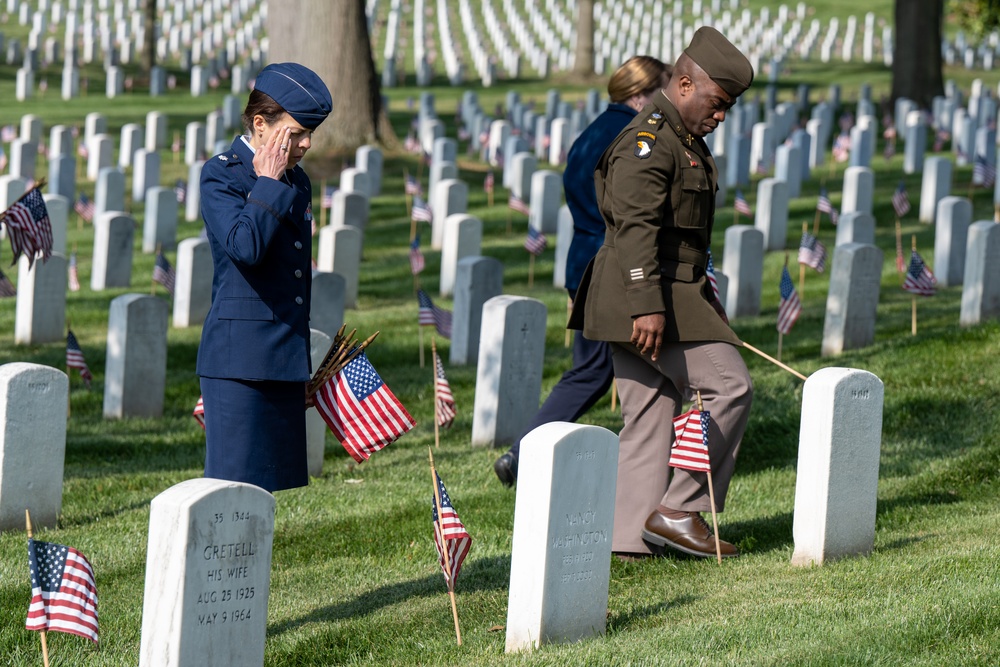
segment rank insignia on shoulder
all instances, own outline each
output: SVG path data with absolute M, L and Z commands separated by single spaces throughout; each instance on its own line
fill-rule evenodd
M 645 131 L 641 131 L 637 133 L 636 142 L 636 146 L 633 154 L 640 159 L 645 159 L 649 157 L 657 139 L 653 133 Z
M 657 120 L 664 118 L 662 114 L 658 112 L 653 112 L 650 117 Z
M 219 159 L 223 161 L 227 161 L 228 159 L 228 157 L 224 155 L 218 155 Z

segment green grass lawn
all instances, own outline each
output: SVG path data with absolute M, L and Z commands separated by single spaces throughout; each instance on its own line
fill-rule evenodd
M 948 288 L 919 302 L 919 334 L 910 335 L 910 300 L 896 272 L 891 193 L 902 177 L 916 206 L 921 178 L 902 175 L 902 156 L 886 161 L 875 151 L 877 243 L 886 254 L 875 343 L 833 359 L 819 357 L 828 275 L 808 272 L 801 319 L 784 341 L 783 360 L 806 374 L 831 365 L 871 370 L 886 384 L 874 552 L 812 568 L 791 567 L 793 511 L 802 383 L 754 355 L 744 353 L 757 393 L 719 532 L 745 555 L 720 567 L 713 561 L 670 559 L 612 564 L 606 636 L 520 655 L 504 655 L 514 492 L 501 487 L 490 466 L 500 451 L 470 448 L 475 372 L 470 366 L 446 368 L 460 410 L 453 429 L 444 432 L 434 460 L 475 543 L 456 585 L 463 646 L 455 646 L 450 606 L 432 541 L 427 447 L 434 445 L 432 368 L 418 366 L 416 305 L 407 257 L 409 227 L 403 195 L 403 172 L 420 169 L 412 156 L 387 152 L 383 195 L 371 201 L 358 309 L 347 312 L 347 323 L 364 335 L 381 329 L 369 358 L 419 423 L 416 429 L 360 466 L 328 435 L 324 473 L 306 488 L 278 492 L 265 659 L 266 665 L 577 665 L 1000 665 L 1000 322 L 962 330 L 958 325 L 961 288 Z M 83 290 L 67 295 L 67 314 L 96 379 L 90 393 L 72 376 L 62 516 L 57 529 L 38 531 L 38 538 L 73 545 L 91 558 L 100 594 L 101 647 L 69 635 L 49 634 L 52 665 L 131 666 L 138 661 L 150 499 L 171 486 L 202 474 L 205 435 L 189 415 L 199 392 L 193 366 L 201 329 L 170 329 L 164 418 L 104 421 L 102 407 L 108 303 L 125 292 L 149 293 L 153 256 L 143 255 L 136 235 L 132 287 L 96 293 L 89 289 L 93 229 L 71 217 L 68 244 L 78 250 Z M 552 250 L 536 264 L 534 287 L 529 291 L 524 216 L 515 216 L 513 234 L 507 234 L 506 192 L 498 187 L 495 207 L 489 207 L 480 185 L 485 167 L 463 158 L 460 176 L 470 184 L 469 212 L 484 221 L 483 253 L 503 261 L 505 293 L 536 297 L 548 307 L 543 396 L 571 364 L 564 340 L 565 292 L 551 287 Z M 97 109 L 109 118 L 111 136 L 155 107 L 168 113 L 171 135 L 221 104 L 222 92 L 194 100 L 180 90 L 153 101 L 137 90 L 113 102 L 94 92 L 103 89 L 103 73 L 91 67 L 89 96 L 63 103 L 50 73 L 48 97 L 13 103 L 13 68 L 0 65 L 1 124 L 16 123 L 23 113 L 39 113 L 46 125 L 81 124 L 86 113 Z M 23 628 L 30 593 L 23 532 L 0 534 L 0 665 L 41 665 L 39 637 Z M 790 100 L 798 83 L 810 83 L 822 98 L 829 83 L 841 83 L 845 102 L 852 105 L 861 82 L 871 82 L 877 96 L 888 93 L 889 73 L 882 67 L 792 62 L 780 95 Z M 735 321 L 736 333 L 759 349 L 775 354 L 779 277 L 785 253 L 772 251 L 765 259 L 761 315 Z M 64 368 L 64 343 L 14 346 L 14 299 L 0 300 L 0 364 L 22 360 Z M 790 208 L 788 246 L 793 260 L 802 221 L 812 221 L 821 177 L 839 208 L 843 164 L 814 174 Z M 420 92 L 412 87 L 387 90 L 393 127 L 403 137 L 411 119 L 406 100 Z M 568 99 L 582 98 L 585 88 L 556 82 L 518 81 L 523 98 L 544 104 L 545 90 L 556 85 Z M 914 211 L 903 222 L 904 237 L 916 236 L 919 250 L 931 262 L 935 229 L 917 222 Z M 455 136 L 454 111 L 462 90 L 434 87 L 440 116 Z M 581 420 L 618 431 L 622 421 L 606 398 Z M 335 182 L 342 155 L 306 162 L 316 186 L 326 177 Z M 435 298 L 440 257 L 424 244 L 428 267 L 421 278 L 438 304 L 450 308 L 450 300 Z M 973 190 L 974 220 L 993 219 L 992 192 Z M 714 250 L 722 258 L 724 230 L 734 219 L 729 206 L 718 211 Z M 187 177 L 187 168 L 164 152 L 163 183 Z M 509 86 L 477 91 L 484 109 L 492 110 Z M 953 193 L 969 194 L 970 167 L 956 169 Z M 201 223 L 179 223 L 179 238 L 196 236 Z M 819 237 L 832 250 L 835 231 L 825 219 Z M 947 72 L 966 87 L 976 73 Z M 6 272 L 10 254 L 6 241 L 0 258 Z M 94 185 L 82 179 L 77 186 L 92 196 Z M 743 190 L 755 207 L 755 186 Z M 143 207 L 131 207 L 141 227 Z

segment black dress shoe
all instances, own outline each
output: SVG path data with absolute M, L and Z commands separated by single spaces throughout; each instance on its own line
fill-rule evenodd
M 683 518 L 675 519 L 667 517 L 658 511 L 653 511 L 646 520 L 641 538 L 652 544 L 663 547 L 669 547 L 689 555 L 699 557 L 716 557 L 715 539 L 708 525 L 698 512 L 691 512 Z M 719 540 L 721 557 L 737 557 L 739 553 L 735 546 L 730 543 Z
M 507 452 L 497 459 L 494 464 L 494 470 L 497 476 L 505 486 L 511 487 L 515 484 L 517 476 L 517 460 L 511 452 Z

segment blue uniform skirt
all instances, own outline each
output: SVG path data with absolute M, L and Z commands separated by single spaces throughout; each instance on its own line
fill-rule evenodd
M 200 381 L 204 404 L 207 447 L 205 467 L 205 477 L 250 483 L 272 491 L 308 485 L 304 391 L 304 382 L 256 381 L 202 377 Z

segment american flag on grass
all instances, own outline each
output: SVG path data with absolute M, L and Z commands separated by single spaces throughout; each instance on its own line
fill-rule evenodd
M 686 413 L 673 419 L 673 425 L 675 433 L 675 439 L 671 449 L 668 465 L 672 467 L 701 472 L 711 472 L 708 445 L 708 433 L 710 421 L 710 413 L 693 408 Z
M 847 132 L 842 132 L 836 139 L 833 146 L 832 151 L 833 158 L 838 162 L 844 162 L 848 160 L 850 151 L 850 138 Z
M 989 163 L 985 157 L 981 155 L 977 155 L 974 162 L 973 173 L 974 182 L 981 184 L 988 187 L 993 185 L 996 179 L 996 170 L 995 166 Z
M 93 377 L 86 362 L 81 348 L 72 330 L 69 330 L 67 336 L 66 363 L 67 367 L 73 369 L 78 369 L 86 387 L 90 388 Z
M 156 257 L 152 275 L 152 280 L 164 286 L 172 296 L 174 293 L 175 282 L 176 276 L 173 268 L 161 250 Z
M 803 232 L 799 247 L 798 262 L 814 268 L 818 272 L 823 272 L 825 268 L 826 252 L 825 246 L 814 236 L 807 232 Z
M 424 290 L 420 289 L 417 293 L 419 307 L 418 312 L 418 324 L 422 326 L 433 325 L 440 336 L 450 339 L 452 328 L 452 313 L 435 305 L 429 296 Z
M 524 244 L 526 250 L 533 255 L 538 256 L 542 254 L 547 246 L 547 239 L 544 234 L 533 227 L 529 226 L 527 235 Z
M 80 270 L 76 264 L 76 254 L 75 252 L 69 256 L 69 292 L 80 292 Z
M 79 199 L 75 202 L 74 207 L 75 212 L 86 222 L 91 222 L 93 218 L 95 210 L 94 202 L 87 197 L 84 193 L 81 193 Z
M 405 194 L 419 196 L 423 196 L 423 189 L 421 184 L 415 177 L 407 175 L 405 181 L 404 190 Z
M 178 178 L 175 183 L 175 191 L 177 202 L 182 204 L 186 202 L 188 186 L 187 181 L 181 178 Z
M 910 211 L 911 207 L 906 190 L 905 183 L 901 180 L 892 196 L 892 203 L 897 217 L 901 218 Z
M 321 203 L 321 207 L 324 209 L 331 209 L 333 204 L 333 199 L 334 195 L 337 190 L 336 186 L 326 186 L 322 194 Z
M 435 366 L 436 370 L 435 385 L 436 400 L 435 403 L 435 415 L 438 425 L 444 428 L 448 428 L 452 426 L 456 413 L 456 403 L 444 370 L 443 364 L 439 355 L 435 351 Z
M 429 204 L 420 197 L 415 195 L 413 200 L 411 216 L 411 219 L 416 222 L 422 221 L 429 222 L 433 221 L 433 215 Z
M 9 207 L 3 216 L 2 223 L 7 230 L 16 262 L 22 253 L 28 257 L 29 267 L 33 265 L 36 255 L 40 253 L 44 262 L 51 256 L 53 241 L 51 224 L 41 190 L 35 187 L 19 200 Z
M 86 558 L 77 550 L 63 545 L 28 539 L 28 555 L 32 592 L 25 626 L 27 630 L 42 631 L 57 631 L 79 635 L 98 643 L 98 600 L 93 568 Z
M 521 213 L 525 215 L 530 215 L 530 210 L 529 205 L 520 198 L 511 193 L 508 200 L 508 205 L 511 210 Z
M 706 275 L 714 296 L 716 300 L 721 300 L 717 280 L 714 269 L 714 264 L 712 258 L 711 252 L 709 249 L 708 256 L 708 260 L 706 270 Z
M 486 193 L 492 193 L 495 188 L 495 179 L 494 172 L 491 170 L 487 172 L 487 173 L 484 179 L 483 188 Z
M 432 519 L 434 526 L 434 539 L 439 558 L 439 562 L 447 584 L 452 589 L 465 559 L 471 547 L 472 539 L 458 515 L 451 501 L 443 482 L 435 470 L 435 479 L 437 486 L 437 498 L 432 499 Z M 440 503 L 440 515 L 438 511 L 438 499 Z M 446 563 L 445 548 L 448 555 Z M 443 540 L 446 546 L 442 545 Z
M 4 125 L 0 131 L 0 141 L 7 143 L 9 143 L 18 138 L 18 129 L 13 125 Z
M 801 310 L 801 303 L 786 264 L 783 268 L 779 286 L 781 300 L 779 306 L 777 318 L 777 330 L 782 334 L 788 334 L 799 317 Z
M 16 297 L 16 289 L 4 272 L 0 268 L 0 298 Z
M 88 159 L 89 155 L 89 150 L 86 144 L 86 139 L 84 139 L 79 142 L 77 149 L 77 155 L 84 159 Z
M 748 203 L 741 190 L 737 189 L 735 194 L 734 207 L 735 211 L 740 214 L 748 217 L 752 217 L 752 211 Z
M 835 225 L 837 224 L 839 217 L 838 211 L 833 206 L 829 198 L 827 189 L 822 187 L 819 194 L 817 205 L 817 211 L 827 214 L 830 218 L 831 222 Z
M 927 267 L 924 261 L 917 251 L 913 250 L 911 253 L 911 260 L 902 287 L 903 289 L 916 295 L 931 296 L 935 294 L 936 280 L 933 274 Z
M 192 413 L 193 418 L 196 420 L 203 430 L 205 429 L 205 414 L 203 396 L 199 396 Z
M 416 275 L 423 271 L 425 267 L 425 260 L 420 248 L 420 239 L 418 234 L 410 244 L 409 257 L 412 275 Z
M 383 448 L 414 427 L 416 423 L 399 401 L 384 383 L 364 353 L 360 353 L 336 374 L 316 393 L 315 404 L 319 413 L 349 454 L 359 463 L 369 458 L 371 454 Z

